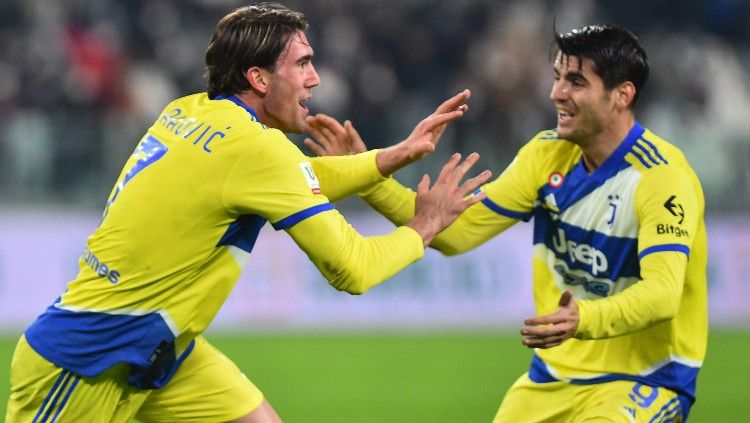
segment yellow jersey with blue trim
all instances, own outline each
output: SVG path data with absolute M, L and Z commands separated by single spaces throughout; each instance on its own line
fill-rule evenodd
M 707 251 L 702 188 L 696 175 L 679 149 L 636 123 L 618 147 L 603 164 L 592 172 L 586 171 L 580 147 L 550 131 L 541 132 L 521 150 L 514 161 L 499 178 L 482 188 L 488 195 L 483 204 L 496 213 L 512 220 L 534 218 L 533 287 L 537 312 L 541 315 L 555 312 L 562 291 L 571 290 L 579 305 L 580 323 L 574 338 L 557 347 L 536 350 L 529 375 L 535 381 L 563 380 L 579 384 L 589 384 L 624 379 L 667 388 L 679 393 L 687 411 L 694 398 L 696 377 L 705 355 L 708 328 L 706 267 Z
M 205 330 L 232 289 L 263 225 L 268 221 L 277 230 L 286 229 L 336 287 L 344 290 L 347 280 L 336 286 L 340 261 L 374 277 L 362 290 L 396 272 L 424 254 L 420 236 L 407 227 L 374 241 L 359 236 L 335 210 L 323 191 L 330 181 L 343 185 L 341 174 L 372 180 L 382 179 L 375 165 L 374 152 L 333 162 L 308 158 L 280 131 L 261 125 L 254 111 L 234 96 L 210 99 L 205 92 L 171 101 L 147 132 L 126 163 L 108 199 L 100 225 L 87 240 L 86 248 L 79 260 L 79 272 L 63 294 L 24 332 L 30 345 L 45 358 L 58 366 L 90 378 L 119 363 L 131 364 L 130 384 L 140 388 L 163 387 L 192 347 L 194 338 Z M 403 257 L 395 258 L 374 250 L 399 251 Z M 358 253 L 371 258 L 356 261 L 346 254 Z M 341 188 L 330 187 L 338 195 L 345 195 Z
M 580 310 L 580 323 L 575 336 L 556 348 L 536 349 L 529 375 L 536 382 L 563 380 L 582 385 L 617 380 L 631 380 L 676 391 L 686 411 L 694 399 L 696 379 L 706 351 L 708 325 L 706 276 L 707 254 L 703 193 L 699 180 L 680 150 L 636 122 L 623 141 L 599 168 L 590 173 L 584 165 L 581 148 L 552 131 L 541 131 L 520 150 L 514 160 L 497 178 L 480 188 L 488 197 L 464 211 L 455 222 L 434 238 L 430 245 L 449 255 L 465 252 L 494 237 L 517 222 L 533 220 L 533 294 L 539 316 L 557 311 L 559 298 L 566 289 L 572 291 Z M 413 216 L 414 193 L 390 178 L 362 192 L 363 199 L 396 224 L 401 224 Z

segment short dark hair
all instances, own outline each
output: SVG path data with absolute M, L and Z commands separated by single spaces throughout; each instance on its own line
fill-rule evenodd
M 292 36 L 298 31 L 306 31 L 308 24 L 305 15 L 277 3 L 265 2 L 257 5 L 241 7 L 234 10 L 221 19 L 215 28 L 206 52 L 205 58 L 209 97 L 214 98 L 218 95 L 229 95 L 250 90 L 250 86 L 244 75 L 250 67 L 257 66 L 273 72 L 278 59 L 287 46 Z
M 648 78 L 649 72 L 648 60 L 645 51 L 634 34 L 627 30 L 618 26 L 606 25 L 592 25 L 572 30 L 566 33 L 559 33 L 555 30 L 555 41 L 559 52 L 564 56 L 577 57 L 581 62 L 585 59 L 589 59 L 593 63 L 595 72 L 602 78 L 605 88 L 610 89 L 626 81 L 632 82 L 636 90 L 631 106 L 635 105 L 643 86 Z

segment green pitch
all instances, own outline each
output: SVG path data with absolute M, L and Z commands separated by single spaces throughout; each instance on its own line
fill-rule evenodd
M 237 363 L 263 391 L 286 422 L 490 422 L 503 393 L 528 365 L 529 351 L 520 344 L 520 337 L 512 334 L 470 333 L 361 333 L 336 333 L 245 335 L 215 335 L 208 338 Z M 750 331 L 712 331 L 706 362 L 698 380 L 698 400 L 691 414 L 690 422 L 750 421 L 750 404 L 747 400 L 750 363 L 746 355 L 750 348 Z M 4 417 L 8 391 L 8 369 L 15 340 L 13 336 L 0 338 L 0 418 Z

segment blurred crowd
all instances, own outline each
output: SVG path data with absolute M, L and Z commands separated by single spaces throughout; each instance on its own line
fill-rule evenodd
M 400 172 L 398 177 L 411 185 L 422 172 L 433 172 L 452 151 L 482 153 L 481 165 L 500 173 L 521 145 L 540 130 L 554 127 L 555 115 L 547 96 L 552 82 L 551 55 L 553 24 L 560 32 L 589 23 L 614 22 L 635 31 L 647 49 L 653 69 L 635 113 L 641 123 L 683 149 L 704 183 L 708 213 L 741 213 L 750 209 L 750 3 L 746 0 L 657 0 L 633 2 L 610 0 L 293 0 L 281 2 L 306 14 L 311 24 L 308 34 L 316 53 L 314 61 L 323 83 L 313 91 L 312 111 L 352 120 L 370 148 L 386 146 L 404 138 L 415 124 L 445 98 L 463 88 L 472 88 L 469 114 L 446 134 L 436 155 Z M 214 25 L 229 9 L 249 3 L 224 0 L 3 0 L 0 9 L 0 205 L 56 204 L 101 208 L 124 161 L 165 104 L 173 98 L 204 90 L 203 57 Z

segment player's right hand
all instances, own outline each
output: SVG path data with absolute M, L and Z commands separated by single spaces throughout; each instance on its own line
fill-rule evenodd
M 453 222 L 468 207 L 486 198 L 486 194 L 482 192 L 473 195 L 469 195 L 489 180 L 492 174 L 489 170 L 485 170 L 476 176 L 468 179 L 462 185 L 460 182 L 468 171 L 479 159 L 479 153 L 471 153 L 465 160 L 461 161 L 461 155 L 456 152 L 443 167 L 434 185 L 430 186 L 430 179 L 429 175 L 424 175 L 417 188 L 415 203 L 415 216 L 406 224 L 418 232 L 422 237 L 425 247 L 431 242 L 434 236 Z
M 379 151 L 376 157 L 376 162 L 378 169 L 383 176 L 389 176 L 401 168 L 433 152 L 438 142 L 449 123 L 461 118 L 468 109 L 466 102 L 471 95 L 470 90 L 465 89 L 442 103 L 434 112 L 418 123 L 406 139 L 396 144 Z M 345 155 L 356 154 L 366 151 L 367 147 L 350 121 L 346 121 L 342 126 L 335 118 L 320 113 L 313 116 L 308 116 L 306 120 L 308 126 L 307 131 L 312 137 L 304 140 L 305 145 L 316 154 L 322 156 Z
M 434 151 L 440 139 L 448 124 L 462 117 L 464 113 L 469 109 L 466 103 L 471 95 L 470 90 L 466 89 L 443 102 L 434 112 L 421 121 L 414 129 L 408 138 L 401 143 L 406 145 L 411 161 L 417 160 Z

